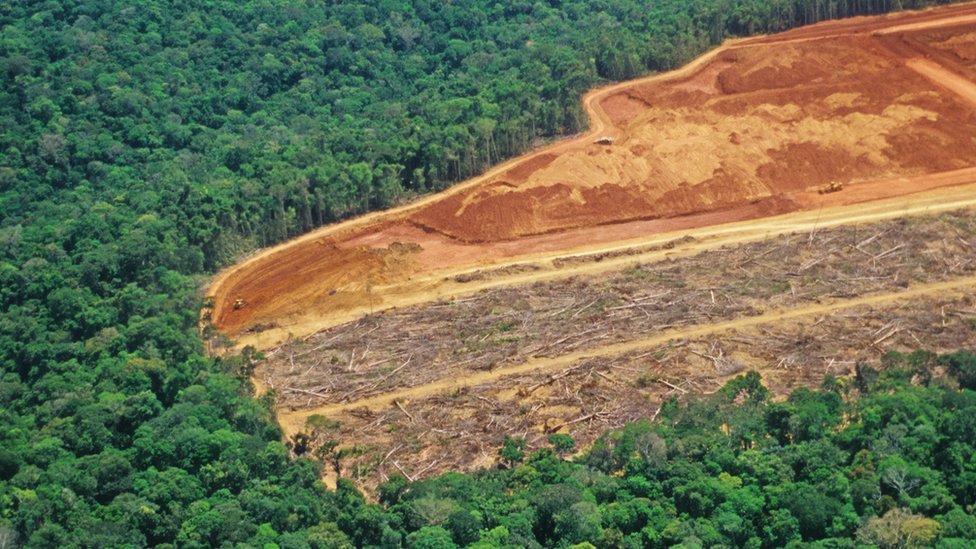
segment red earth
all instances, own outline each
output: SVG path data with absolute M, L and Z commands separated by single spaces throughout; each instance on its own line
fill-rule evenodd
M 867 202 L 976 181 L 976 83 L 976 5 L 962 5 L 920 12 L 828 22 L 775 35 L 729 42 L 679 70 L 595 90 L 582 98 L 591 119 L 591 132 L 517 158 L 442 193 L 396 209 L 328 227 L 253 256 L 218 275 L 208 291 L 214 298 L 211 320 L 220 331 L 241 341 L 261 327 L 274 327 L 278 337 L 303 334 L 318 318 L 323 326 L 343 312 L 395 305 L 373 289 L 383 287 L 391 296 L 411 293 L 411 279 L 421 274 L 488 265 L 513 258 L 803 210 Z M 610 146 L 593 143 L 602 135 L 614 138 Z

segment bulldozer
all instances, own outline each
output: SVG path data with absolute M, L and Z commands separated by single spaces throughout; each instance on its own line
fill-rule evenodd
M 844 186 L 842 182 L 837 181 L 833 181 L 817 190 L 819 194 L 826 194 L 836 192 L 843 190 Z

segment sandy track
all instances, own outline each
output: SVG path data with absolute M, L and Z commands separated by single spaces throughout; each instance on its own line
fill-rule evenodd
M 972 9 L 971 5 L 958 6 L 960 7 L 958 14 L 950 17 L 936 17 L 926 20 L 880 28 L 876 32 L 880 34 L 890 34 L 912 32 L 937 28 L 951 27 L 968 24 L 976 23 L 976 14 L 972 13 L 959 13 L 960 12 L 968 12 Z
M 387 393 L 347 403 L 335 404 L 288 413 L 279 411 L 279 421 L 288 434 L 296 433 L 303 428 L 308 417 L 314 415 L 332 415 L 356 408 L 366 407 L 374 410 L 392 405 L 396 401 L 405 401 L 483 384 L 508 376 L 523 374 L 527 372 L 545 372 L 565 368 L 582 359 L 603 356 L 611 356 L 645 350 L 677 339 L 694 338 L 783 321 L 813 316 L 826 315 L 846 309 L 862 306 L 870 306 L 928 296 L 944 296 L 976 288 L 976 276 L 950 281 L 916 286 L 900 292 L 871 295 L 795 308 L 771 311 L 760 315 L 666 331 L 648 337 L 575 353 L 564 354 L 557 357 L 531 360 L 518 365 L 470 374 L 462 378 L 451 378 Z
M 782 232 L 806 230 L 820 222 L 842 223 L 932 211 L 950 203 L 956 207 L 973 205 L 976 194 L 974 186 L 935 190 L 943 186 L 976 184 L 976 170 L 969 168 L 912 177 L 884 178 L 854 186 L 844 192 L 824 195 L 808 192 L 790 193 L 786 203 L 761 201 L 736 208 L 674 218 L 642 220 L 525 237 L 512 241 L 490 242 L 480 246 L 463 246 L 444 238 L 424 240 L 424 261 L 410 266 L 411 257 L 404 258 L 404 271 L 370 280 L 368 296 L 366 280 L 371 277 L 371 268 L 362 268 L 376 257 L 345 248 L 350 269 L 319 273 L 303 260 L 345 241 L 362 246 L 385 246 L 401 235 L 413 236 L 421 230 L 397 224 L 412 214 L 449 197 L 464 194 L 524 163 L 589 143 L 595 136 L 619 133 L 600 102 L 612 95 L 648 84 L 686 80 L 726 52 L 758 45 L 781 44 L 841 35 L 864 35 L 885 30 L 896 32 L 968 23 L 976 17 L 976 5 L 965 5 L 930 11 L 877 18 L 861 18 L 817 25 L 774 36 L 730 42 L 678 70 L 596 90 L 584 95 L 583 103 L 591 119 L 591 130 L 584 136 L 558 143 L 508 162 L 445 192 L 394 210 L 372 214 L 317 231 L 255 255 L 217 275 L 207 292 L 216 298 L 212 315 L 218 327 L 237 338 L 238 343 L 267 347 L 288 336 L 305 334 L 355 318 L 365 312 L 458 295 L 493 286 L 525 282 L 528 277 L 559 277 L 578 273 L 578 268 L 561 270 L 545 264 L 540 272 L 496 277 L 482 283 L 462 285 L 450 280 L 454 275 L 480 268 L 542 261 L 577 253 L 592 253 L 663 242 L 689 234 L 703 241 L 668 253 L 692 253 L 707 247 L 747 241 Z M 906 66 L 972 102 L 972 84 L 958 78 L 950 83 L 936 64 L 923 60 Z M 231 309 L 234 298 L 263 290 L 270 293 L 263 303 L 258 299 L 241 313 Z M 241 333 L 247 326 L 268 321 L 278 325 L 261 333 Z M 299 284 L 294 275 L 319 282 Z M 331 299 L 322 296 L 331 289 L 341 290 Z M 775 217 L 769 216 L 797 209 L 805 210 Z M 880 202 L 881 210 L 872 202 L 886 197 L 892 200 Z M 627 261 L 645 258 L 631 255 Z
M 931 61 L 923 58 L 914 58 L 906 61 L 906 66 L 928 78 L 933 82 L 945 88 L 961 97 L 976 108 L 976 83 L 962 77 Z
M 799 27 L 781 33 L 753 38 L 747 44 L 752 45 L 776 42 L 829 38 L 853 34 L 866 34 L 870 33 L 887 34 L 909 32 L 971 23 L 976 21 L 976 3 L 965 3 L 952 6 L 937 7 L 913 12 L 896 12 L 875 16 L 862 16 L 826 21 L 813 25 Z

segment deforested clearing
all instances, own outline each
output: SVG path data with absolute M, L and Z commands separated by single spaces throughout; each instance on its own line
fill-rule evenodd
M 976 216 L 976 82 L 976 5 L 899 16 L 838 21 L 759 38 L 731 41 L 676 71 L 598 89 L 582 97 L 592 123 L 589 133 L 545 147 L 443 192 L 406 206 L 329 227 L 255 256 L 221 274 L 210 288 L 214 301 L 208 317 L 218 331 L 264 351 L 252 378 L 259 387 L 272 389 L 281 424 L 296 453 L 341 447 L 350 451 L 339 471 L 369 487 L 397 472 L 411 479 L 493 464 L 505 437 L 523 438 L 530 449 L 542 447 L 551 433 L 568 433 L 584 447 L 607 429 L 658 414 L 665 399 L 712 392 L 739 372 L 755 370 L 776 395 L 820 384 L 827 375 L 853 375 L 858 365 L 884 366 L 888 353 L 918 350 L 949 351 L 976 345 Z
M 635 264 L 616 272 L 484 291 L 469 297 L 440 301 L 373 315 L 271 348 L 254 373 L 262 385 L 275 389 L 280 422 L 289 436 L 323 436 L 362 448 L 363 454 L 345 466 L 369 486 L 400 467 L 413 476 L 490 465 L 504 436 L 523 436 L 532 448 L 544 445 L 549 433 L 565 432 L 586 445 L 604 431 L 653 414 L 667 397 L 713 392 L 734 375 L 755 369 L 775 393 L 785 395 L 797 387 L 815 387 L 828 375 L 851 375 L 858 364 L 881 366 L 887 353 L 921 348 L 942 351 L 976 345 L 976 213 L 968 210 L 934 216 L 841 227 L 717 249 L 687 258 Z M 328 418 L 329 429 L 322 431 L 321 418 Z M 395 461 L 381 460 L 390 451 Z
M 976 8 L 971 5 L 895 17 L 863 18 L 806 27 L 778 35 L 730 42 L 678 70 L 600 89 L 582 98 L 591 119 L 591 132 L 518 158 L 443 193 L 394 210 L 330 227 L 259 255 L 226 272 L 212 285 L 214 325 L 224 333 L 262 347 L 367 312 L 439 294 L 434 284 L 416 284 L 417 277 L 589 246 L 615 247 L 619 242 L 655 234 L 827 208 L 850 207 L 849 216 L 858 217 L 861 205 L 976 182 L 972 161 L 976 156 L 976 85 L 971 80 Z

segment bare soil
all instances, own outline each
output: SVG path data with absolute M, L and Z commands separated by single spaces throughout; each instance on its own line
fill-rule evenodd
M 591 119 L 591 132 L 574 140 L 561 142 L 507 163 L 442 194 L 399 209 L 331 227 L 256 256 L 218 276 L 209 291 L 215 300 L 211 318 L 218 330 L 242 341 L 266 345 L 273 339 L 262 328 L 279 340 L 290 332 L 297 336 L 359 312 L 409 301 L 411 292 L 434 296 L 439 291 L 415 281 L 427 273 L 493 264 L 505 259 L 730 222 L 860 203 L 975 182 L 976 122 L 972 101 L 976 91 L 964 66 L 976 29 L 976 5 L 962 5 L 936 10 L 821 24 L 774 36 L 731 42 L 677 71 L 593 91 L 583 98 Z M 821 195 L 818 191 L 835 181 L 844 184 L 840 192 Z M 615 137 L 613 145 L 594 145 L 593 138 L 604 135 Z
M 873 35 L 853 36 L 751 47 L 745 44 L 728 47 L 689 78 L 636 85 L 606 97 L 599 105 L 617 128 L 617 139 L 610 147 L 581 144 L 533 171 L 521 170 L 517 179 L 509 171 L 474 188 L 429 205 L 409 218 L 416 224 L 465 242 L 486 242 L 635 219 L 669 217 L 730 208 L 793 192 L 812 191 L 834 181 L 850 184 L 880 178 L 941 172 L 967 167 L 976 155 L 976 145 L 971 138 L 976 118 L 969 104 L 922 74 Z M 966 80 L 955 92 L 967 93 L 976 88 Z
M 312 447 L 334 438 L 343 450 L 342 472 L 369 487 L 397 470 L 411 478 L 493 464 L 503 436 L 524 436 L 535 449 L 553 432 L 568 432 L 584 447 L 606 429 L 642 417 L 655 417 L 664 399 L 711 392 L 741 370 L 757 369 L 777 395 L 820 383 L 826 373 L 845 375 L 859 361 L 881 366 L 885 352 L 920 349 L 941 351 L 976 345 L 976 211 L 976 196 L 976 4 L 913 13 L 830 22 L 777 35 L 729 42 L 678 70 L 596 90 L 583 96 L 592 131 L 510 161 L 434 197 L 329 227 L 255 255 L 218 275 L 209 290 L 214 306 L 202 316 L 221 332 L 267 351 L 254 379 L 260 390 L 274 390 L 286 435 L 310 434 Z M 610 145 L 592 142 L 603 135 L 614 138 Z

